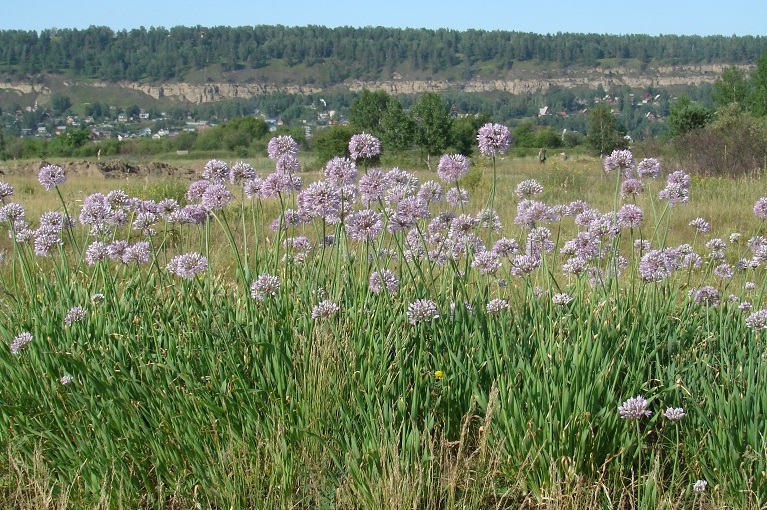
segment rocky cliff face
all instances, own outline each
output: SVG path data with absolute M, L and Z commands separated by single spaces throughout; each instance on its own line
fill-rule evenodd
M 520 72 L 510 71 L 503 78 L 485 79 L 476 78 L 466 81 L 430 80 L 409 80 L 405 78 L 380 81 L 349 81 L 334 87 L 357 91 L 367 88 L 371 90 L 384 90 L 391 94 L 415 94 L 428 91 L 437 92 L 450 89 L 472 92 L 501 91 L 516 94 L 543 92 L 552 86 L 571 88 L 578 86 L 596 87 L 600 85 L 607 89 L 614 85 L 625 85 L 639 89 L 652 85 L 661 87 L 677 85 L 712 83 L 721 75 L 724 65 L 701 65 L 697 66 L 662 67 L 650 68 L 643 71 L 618 67 L 608 69 L 598 68 L 588 69 Z M 143 93 L 156 99 L 173 99 L 197 104 L 235 98 L 244 98 L 276 92 L 300 94 L 318 93 L 324 90 L 320 86 L 264 83 L 207 83 L 203 84 L 122 82 L 115 84 L 97 82 L 89 85 L 97 87 L 116 86 Z M 21 94 L 50 95 L 50 89 L 44 85 L 34 85 L 26 83 L 0 82 L 0 89 Z

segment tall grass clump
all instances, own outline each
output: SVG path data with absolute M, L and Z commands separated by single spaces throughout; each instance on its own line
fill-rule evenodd
M 718 508 L 760 508 L 767 503 L 767 446 L 764 435 L 767 309 L 765 305 L 767 246 L 762 223 L 767 216 L 767 197 L 755 202 L 753 230 L 714 237 L 708 220 L 672 221 L 693 199 L 694 187 L 685 171 L 664 172 L 656 160 L 636 162 L 628 150 L 606 157 L 604 168 L 611 192 L 601 209 L 581 198 L 552 204 L 553 193 L 535 179 L 502 180 L 494 159 L 511 145 L 506 127 L 488 124 L 477 135 L 483 159 L 474 162 L 461 155 L 443 155 L 433 180 L 406 170 L 371 168 L 381 149 L 369 134 L 354 135 L 349 158 L 334 158 L 308 186 L 299 175 L 298 145 L 288 136 L 274 137 L 266 148 L 276 170 L 262 175 L 248 164 L 212 160 L 182 195 L 142 197 L 119 190 L 89 195 L 76 210 L 64 200 L 65 170 L 51 165 L 40 170 L 39 181 L 60 205 L 36 218 L 28 217 L 9 184 L 0 182 L 0 222 L 8 232 L 0 264 L 0 367 L 5 378 L 0 389 L 0 503 L 15 508 Z M 493 175 L 470 191 L 465 176 L 490 161 Z M 489 196 L 469 196 L 486 183 Z

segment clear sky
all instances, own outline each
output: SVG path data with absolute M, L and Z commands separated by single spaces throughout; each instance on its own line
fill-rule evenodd
M 3 0 L 0 9 L 0 29 L 42 30 L 48 28 L 86 28 L 91 25 L 108 26 L 116 30 L 143 27 L 277 25 L 293 26 L 320 25 L 331 27 L 346 26 L 360 27 L 365 26 L 503 30 L 541 33 L 572 32 L 610 34 L 758 35 L 767 36 L 767 0 L 664 0 L 615 1 L 605 0 L 527 0 L 523 1 L 425 0 L 384 0 L 379 2 L 298 0 L 208 0 L 204 1 L 142 0 L 79 0 L 75 2 L 56 0 Z

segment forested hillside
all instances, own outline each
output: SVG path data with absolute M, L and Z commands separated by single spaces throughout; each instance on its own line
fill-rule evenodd
M 504 31 L 367 28 L 346 28 L 262 26 L 208 28 L 198 26 L 125 30 L 116 32 L 106 27 L 92 27 L 85 30 L 53 29 L 37 32 L 12 30 L 0 31 L 0 75 L 19 80 L 40 73 L 65 73 L 73 77 L 104 80 L 203 81 L 207 78 L 194 72 L 214 66 L 224 72 L 261 68 L 278 63 L 286 68 L 323 66 L 321 72 L 307 74 L 306 80 L 326 87 L 350 79 L 388 79 L 401 71 L 426 71 L 436 75 L 450 68 L 460 68 L 460 79 L 470 79 L 478 73 L 507 71 L 517 62 L 533 61 L 555 63 L 558 67 L 595 65 L 602 59 L 636 59 L 644 64 L 652 62 L 657 65 L 724 64 L 752 64 L 767 48 L 767 37 L 712 36 L 563 34 L 547 35 Z

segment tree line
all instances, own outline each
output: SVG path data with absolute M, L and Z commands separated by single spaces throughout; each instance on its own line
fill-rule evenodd
M 41 73 L 69 73 L 73 75 L 110 81 L 125 80 L 162 80 L 183 79 L 186 73 L 216 65 L 223 71 L 233 71 L 244 68 L 259 69 L 278 59 L 290 67 L 300 65 L 308 67 L 322 65 L 321 79 L 328 85 L 348 79 L 388 77 L 400 67 L 437 73 L 450 67 L 460 67 L 462 79 L 471 78 L 482 64 L 492 62 L 498 70 L 510 69 L 516 61 L 556 62 L 559 66 L 592 65 L 605 58 L 651 60 L 672 64 L 723 63 L 736 64 L 753 63 L 767 48 L 767 38 L 759 36 L 612 35 L 561 33 L 545 35 L 512 31 L 404 29 L 376 27 L 354 28 L 349 27 L 329 28 L 320 26 L 290 27 L 281 26 L 140 28 L 120 31 L 95 26 L 87 29 L 51 29 L 39 31 L 0 30 L 0 73 L 17 77 L 27 77 Z

